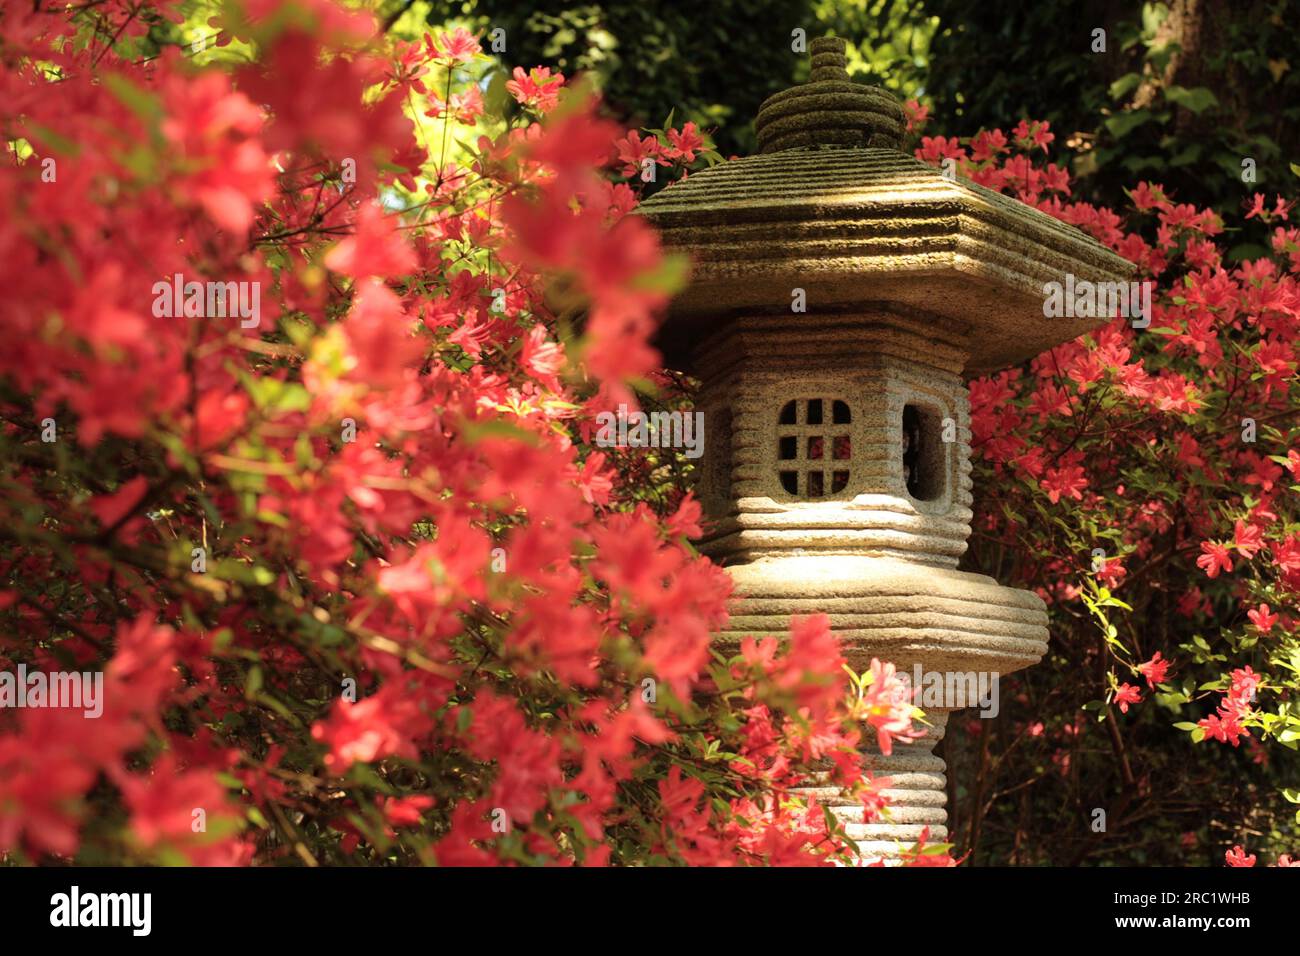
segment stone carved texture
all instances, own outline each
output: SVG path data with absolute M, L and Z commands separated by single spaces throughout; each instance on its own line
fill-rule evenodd
M 761 154 L 699 172 L 644 202 L 637 211 L 657 227 L 666 246 L 692 255 L 692 282 L 673 302 L 659 341 L 671 363 L 699 375 L 707 429 L 701 498 L 713 523 L 700 548 L 729 569 L 739 595 L 720 647 L 733 650 L 743 636 L 786 635 L 791 616 L 826 612 L 852 667 L 861 672 L 873 658 L 891 661 L 902 671 L 1009 673 L 1041 660 L 1048 642 L 1046 605 L 1035 595 L 956 568 L 969 537 L 973 506 L 968 395 L 962 376 L 1012 365 L 1103 324 L 1104 318 L 1049 319 L 1043 316 L 1044 282 L 1127 282 L 1134 267 L 1077 229 L 1009 198 L 943 173 L 900 151 L 905 115 L 893 94 L 848 81 L 842 39 L 814 39 L 812 81 L 766 100 L 756 121 Z M 891 858 L 928 828 L 932 842 L 946 838 L 945 762 L 930 751 L 943 735 L 951 707 L 927 710 L 927 736 L 884 757 L 870 738 L 863 748 L 868 768 L 891 779 L 889 818 L 865 824 L 862 809 L 832 785 L 808 790 L 833 809 L 867 858 Z M 808 438 L 849 437 L 848 459 L 811 458 Z M 822 399 L 823 426 L 805 420 L 808 400 Z M 848 405 L 851 421 L 829 421 L 835 401 Z M 792 490 L 780 477 L 784 470 L 799 473 Z M 794 401 L 795 421 L 782 423 L 782 411 Z M 907 467 L 928 479 L 909 486 Z M 808 483 L 823 462 L 820 490 Z M 842 466 L 848 477 L 837 488 L 833 475 Z M 801 290 L 807 311 L 791 309 Z M 923 457 L 907 462 L 914 441 Z
M 850 550 L 954 568 L 969 538 L 972 500 L 969 454 L 969 404 L 959 373 L 965 355 L 958 348 L 922 338 L 919 324 L 881 310 L 826 318 L 813 328 L 793 327 L 782 319 L 759 317 L 739 319 L 697 353 L 696 365 L 703 383 L 702 392 L 730 411 L 730 449 L 711 449 L 731 463 L 727 471 L 706 469 L 703 494 L 715 526 L 701 549 L 725 563 L 783 550 Z M 932 410 L 938 426 L 950 419 L 953 441 L 943 443 L 941 434 L 929 435 L 940 460 L 936 475 L 943 491 L 934 500 L 917 500 L 907 492 L 903 468 L 903 416 L 906 405 Z M 830 476 L 842 465 L 849 483 L 838 493 L 827 479 L 823 496 L 792 494 L 779 483 L 782 470 L 812 467 L 802 441 L 793 460 L 779 459 L 781 434 L 824 435 L 823 470 Z M 825 422 L 819 426 L 781 426 L 778 415 L 787 402 L 822 399 Z M 849 437 L 850 457 L 836 461 L 829 443 L 837 436 Z M 852 413 L 848 424 L 833 423 L 830 403 L 841 400 Z

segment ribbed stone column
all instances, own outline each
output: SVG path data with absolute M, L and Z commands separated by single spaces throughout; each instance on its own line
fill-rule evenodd
M 811 82 L 769 97 L 755 121 L 761 155 L 716 165 L 662 191 L 638 208 L 669 248 L 689 252 L 694 262 L 690 285 L 675 299 L 658 341 L 672 365 L 699 375 L 706 433 L 700 492 L 710 523 L 700 549 L 727 568 L 737 587 L 732 619 L 717 641 L 730 650 L 746 635 L 785 637 L 792 616 L 825 612 L 851 666 L 860 673 L 877 657 L 902 672 L 1000 676 L 1038 662 L 1047 648 L 1047 613 L 1038 596 L 956 568 L 969 538 L 973 503 L 967 375 L 1004 368 L 1105 323 L 1106 317 L 1046 318 L 1046 283 L 1127 281 L 1133 267 L 1078 230 L 1021 203 L 930 167 L 903 151 L 905 114 L 893 94 L 848 80 L 842 39 L 813 40 Z M 924 707 L 932 728 L 925 738 L 884 756 L 869 743 L 864 755 L 870 771 L 891 778 L 889 818 L 870 822 L 833 786 L 810 789 L 841 816 L 865 857 L 889 858 L 917 840 L 925 826 L 936 843 L 946 837 L 944 762 L 932 753 L 957 702 Z
M 864 747 L 865 765 L 874 778 L 888 778 L 889 785 L 880 789 L 891 805 L 882 818 L 866 822 L 862 803 L 849 800 L 841 788 L 826 784 L 827 774 L 818 774 L 823 785 L 802 789 L 801 793 L 828 807 L 844 825 L 845 832 L 855 842 L 864 861 L 887 860 L 897 857 L 900 849 L 916 845 L 928 827 L 927 843 L 944 843 L 947 835 L 945 762 L 931 752 L 944 734 L 948 718 L 947 710 L 926 714 L 931 724 L 924 737 L 910 743 L 895 742 L 890 755 L 885 757 L 873 743 Z

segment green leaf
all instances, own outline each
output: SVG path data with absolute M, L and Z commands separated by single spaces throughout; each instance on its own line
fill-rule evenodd
M 322 628 L 316 639 L 317 643 L 323 647 L 330 647 L 335 646 L 343 642 L 346 636 L 345 632 L 338 628 L 332 625 L 327 625 Z
M 280 527 L 289 527 L 290 523 L 289 519 L 278 513 L 265 510 L 259 510 L 256 516 L 258 521 L 274 525 Z
M 1265 246 L 1255 243 L 1241 243 L 1230 247 L 1226 254 L 1227 260 L 1234 263 L 1250 260 L 1257 260 L 1269 256 L 1269 251 Z
M 285 381 L 271 377 L 257 377 L 243 373 L 241 377 L 243 384 L 258 408 L 297 412 L 304 411 L 311 406 L 311 396 L 301 384 Z
M 491 116 L 500 118 L 505 116 L 512 99 L 505 87 L 507 81 L 505 71 L 495 71 L 489 81 L 483 96 L 485 111 Z
M 162 119 L 164 110 L 158 97 L 135 84 L 120 74 L 106 73 L 103 78 L 104 84 L 115 97 L 147 123 L 155 123 Z
M 1141 78 L 1139 73 L 1131 72 L 1121 77 L 1112 83 L 1109 88 L 1109 93 L 1112 98 L 1117 99 L 1122 99 L 1135 89 L 1140 84 Z
M 1117 139 L 1122 139 L 1134 130 L 1151 119 L 1151 113 L 1146 108 L 1113 115 L 1104 122 L 1109 133 Z
M 30 123 L 27 128 L 44 144 L 62 155 L 73 157 L 80 155 L 81 147 L 76 143 L 65 138 L 52 129 L 36 123 Z
M 1193 143 L 1187 146 L 1169 160 L 1170 167 L 1179 167 L 1189 165 L 1199 160 L 1202 150 L 1200 144 Z
M 1173 85 L 1164 91 L 1167 99 L 1198 114 L 1212 106 L 1218 106 L 1218 100 L 1208 88 L 1200 87 L 1189 89 L 1177 85 Z
M 660 265 L 654 269 L 637 276 L 633 283 L 633 287 L 639 290 L 655 291 L 667 294 L 673 294 L 684 286 L 690 270 L 690 261 L 688 256 L 678 253 L 665 255 Z
M 503 438 L 515 440 L 525 444 L 537 445 L 541 442 L 536 434 L 513 424 L 503 419 L 491 419 L 478 422 L 465 422 L 460 434 L 464 442 L 471 445 L 488 438 Z
M 1153 38 L 1169 13 L 1162 5 L 1150 3 L 1144 3 L 1142 9 L 1142 33 L 1145 38 Z

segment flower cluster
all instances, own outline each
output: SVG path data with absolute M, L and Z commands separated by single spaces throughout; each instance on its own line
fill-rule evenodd
M 1065 168 L 1041 159 L 1055 139 L 1046 122 L 1023 122 L 1011 131 L 987 130 L 967 139 L 922 135 L 915 156 L 931 164 L 951 163 L 959 175 L 1008 194 L 1084 231 L 1137 265 L 1137 280 L 1155 283 L 1149 325 L 1119 318 L 1018 368 L 977 379 L 969 387 L 977 486 L 975 562 L 1018 554 L 1012 571 L 1050 602 L 1055 645 L 1074 671 L 1097 676 L 1082 686 L 1052 692 L 1053 712 L 1032 708 L 1024 716 L 1049 729 L 1030 735 L 1058 767 L 1066 803 L 1094 806 L 1082 790 L 1078 760 L 1092 760 L 1085 739 L 1094 725 L 1101 743 L 1090 752 L 1109 755 L 1131 797 L 1153 805 L 1178 784 L 1153 785 L 1167 756 L 1139 750 L 1123 730 L 1104 726 L 1119 715 L 1172 727 L 1191 738 L 1164 737 L 1163 750 L 1209 740 L 1233 745 L 1248 739 L 1257 763 L 1265 763 L 1263 740 L 1288 756 L 1300 734 L 1294 661 L 1300 650 L 1300 512 L 1295 505 L 1300 475 L 1300 353 L 1300 255 L 1289 200 L 1244 192 L 1242 225 L 1229 228 L 1215 212 L 1177 201 L 1161 184 L 1144 180 L 1128 192 L 1132 207 L 1118 211 L 1071 198 L 1078 187 Z M 1143 689 L 1123 676 L 1144 680 L 1161 712 L 1144 706 Z M 927 114 L 915 104 L 908 110 L 919 132 Z M 1294 777 L 1279 776 L 1273 792 L 1295 786 Z M 1101 721 L 1079 722 L 1080 709 L 1096 713 Z M 1190 846 L 1224 837 L 1200 832 Z
M 860 764 L 860 717 L 886 742 L 910 733 L 910 710 L 883 673 L 864 704 L 823 617 L 798 622 L 788 640 L 751 642 L 729 660 L 710 650 L 727 612 L 729 577 L 690 548 L 702 517 L 693 495 L 648 486 L 654 463 L 625 468 L 590 441 L 595 414 L 668 387 L 649 337 L 682 271 L 631 210 L 637 197 L 613 168 L 643 154 L 683 175 L 706 151 L 691 122 L 648 143 L 615 127 L 558 73 L 517 69 L 501 84 L 514 105 L 493 113 L 482 44 L 464 29 L 392 41 L 369 12 L 323 0 L 251 0 L 217 25 L 221 42 L 193 58 L 168 4 L 7 5 L 0 14 L 0 114 L 11 159 L 0 176 L 0 276 L 6 289 L 0 362 L 0 665 L 104 672 L 103 717 L 45 709 L 0 713 L 0 857 L 19 861 L 505 863 L 824 863 L 854 859 L 851 846 L 804 791 L 815 772 L 852 792 L 870 818 L 884 803 Z M 151 310 L 161 281 L 168 308 Z

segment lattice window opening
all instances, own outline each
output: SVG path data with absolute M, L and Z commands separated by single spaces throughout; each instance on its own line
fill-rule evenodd
M 849 426 L 853 419 L 848 403 L 840 399 L 812 398 L 791 400 L 785 403 L 779 411 L 776 443 L 778 479 L 784 492 L 794 497 L 813 499 L 842 494 L 848 487 L 851 475 L 852 443 Z

